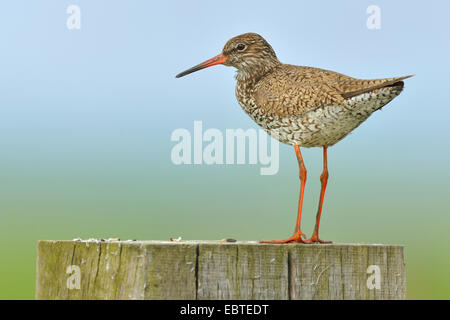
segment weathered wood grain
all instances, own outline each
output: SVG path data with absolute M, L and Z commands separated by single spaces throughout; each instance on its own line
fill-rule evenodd
M 205 244 L 199 243 L 198 268 L 198 299 L 288 299 L 288 250 L 274 246 L 269 246 L 254 244 Z
M 392 299 L 406 299 L 406 271 L 403 246 L 352 244 L 302 245 L 274 245 L 249 242 L 224 243 L 217 241 L 193 241 L 171 242 L 160 241 L 112 242 L 78 241 L 39 241 L 37 249 L 36 299 L 250 299 Z

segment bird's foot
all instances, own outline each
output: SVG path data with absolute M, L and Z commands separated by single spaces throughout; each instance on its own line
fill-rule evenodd
M 294 233 L 294 235 L 286 239 L 282 240 L 264 240 L 260 241 L 260 243 L 275 244 L 295 243 L 308 243 L 307 240 L 302 239 L 307 237 L 302 233 L 303 232 L 298 231 Z
M 332 241 L 328 241 L 322 240 L 318 237 L 318 234 L 314 233 L 312 237 L 303 241 L 305 241 L 305 243 L 316 243 L 327 244 L 332 243 Z

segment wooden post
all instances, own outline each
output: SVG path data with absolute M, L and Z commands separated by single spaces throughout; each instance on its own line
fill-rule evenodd
M 302 244 L 272 245 L 249 242 L 223 243 L 219 241 L 187 241 L 177 242 L 155 241 L 116 242 L 72 241 L 38 241 L 36 299 L 334 299 L 406 299 L 406 269 L 402 246 L 361 244 L 328 244 L 306 245 Z

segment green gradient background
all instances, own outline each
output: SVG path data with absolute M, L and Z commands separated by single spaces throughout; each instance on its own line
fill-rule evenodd
M 290 236 L 294 226 L 299 185 L 297 164 L 292 147 L 280 145 L 280 170 L 276 176 L 259 176 L 259 165 L 197 166 L 174 166 L 170 160 L 170 134 L 176 127 L 192 130 L 193 120 L 203 120 L 203 128 L 257 128 L 235 102 L 233 72 L 230 68 L 218 67 L 181 79 L 174 79 L 175 74 L 217 53 L 229 37 L 246 31 L 257 31 L 269 39 L 282 61 L 334 69 L 354 76 L 371 78 L 417 73 L 416 77 L 407 80 L 404 93 L 336 146 L 329 149 L 329 179 L 320 236 L 338 242 L 405 244 L 409 299 L 450 299 L 449 130 L 448 82 L 450 47 L 448 40 L 450 5 L 444 1 L 421 5 L 408 1 L 379 1 L 382 12 L 382 30 L 372 31 L 365 29 L 365 10 L 373 1 L 286 2 L 279 8 L 261 5 L 255 10 L 251 4 L 242 4 L 238 13 L 231 4 L 211 4 L 204 2 L 145 4 L 134 1 L 75 1 L 82 9 L 82 30 L 70 32 L 65 28 L 67 1 L 38 1 L 32 4 L 17 0 L 0 13 L 0 35 L 6 42 L 1 61 L 0 118 L 0 299 L 34 299 L 35 248 L 37 239 L 107 238 L 136 239 L 166 239 L 180 236 L 184 239 L 275 239 Z M 322 162 L 320 149 L 304 149 L 303 154 L 308 171 L 302 230 L 310 236 L 313 227 L 320 186 L 319 178 Z M 291 8 L 287 14 L 282 6 Z

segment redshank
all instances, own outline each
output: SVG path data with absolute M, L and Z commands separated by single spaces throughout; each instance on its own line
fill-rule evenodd
M 243 110 L 270 135 L 281 142 L 294 146 L 300 173 L 300 191 L 295 229 L 293 236 L 283 240 L 260 241 L 264 243 L 330 243 L 319 238 L 319 227 L 328 178 L 327 159 L 327 148 L 334 145 L 362 123 L 375 111 L 380 109 L 401 93 L 404 86 L 403 80 L 413 75 L 369 80 L 357 79 L 335 72 L 317 68 L 284 64 L 279 61 L 271 45 L 260 35 L 253 33 L 246 33 L 230 39 L 223 48 L 222 53 L 177 75 L 177 78 L 214 65 L 221 64 L 236 67 L 236 97 Z M 323 171 L 320 177 L 321 187 L 315 226 L 311 238 L 307 239 L 300 229 L 304 192 L 307 174 L 300 147 L 323 147 Z

